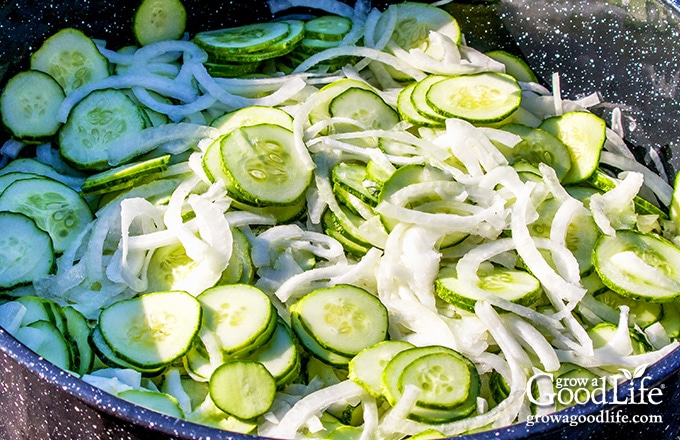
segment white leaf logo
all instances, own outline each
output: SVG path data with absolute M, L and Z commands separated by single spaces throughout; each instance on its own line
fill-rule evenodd
M 635 369 L 632 377 L 635 378 L 641 378 L 644 374 L 649 364 L 642 364 Z
M 633 374 L 632 376 L 631 372 L 626 369 L 619 369 L 623 375 L 627 380 L 632 380 L 633 378 Z

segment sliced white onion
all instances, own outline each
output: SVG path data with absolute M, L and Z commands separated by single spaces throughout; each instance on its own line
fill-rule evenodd
M 293 74 L 298 73 L 305 72 L 321 62 L 338 57 L 351 56 L 363 57 L 389 65 L 411 77 L 415 80 L 423 79 L 426 75 L 420 70 L 414 67 L 394 56 L 378 50 L 366 47 L 350 46 L 342 46 L 336 48 L 328 49 L 318 53 L 308 58 L 294 69 Z
M 295 404 L 285 415 L 274 429 L 263 434 L 275 438 L 290 439 L 295 438 L 297 432 L 306 422 L 311 417 L 320 414 L 332 404 L 342 400 L 360 397 L 367 393 L 365 390 L 351 380 L 346 380 L 335 385 L 329 386 L 306 396 Z

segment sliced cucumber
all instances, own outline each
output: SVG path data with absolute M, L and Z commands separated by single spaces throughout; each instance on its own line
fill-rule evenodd
M 337 217 L 332 211 L 326 210 L 322 217 L 322 223 L 325 233 L 339 242 L 343 247 L 345 251 L 354 256 L 358 257 L 362 257 L 369 251 L 372 246 L 363 240 L 360 240 L 353 237 L 345 231 Z
M 406 51 L 417 48 L 422 50 L 428 55 L 439 60 L 441 56 L 429 39 L 430 31 L 436 31 L 449 38 L 457 45 L 461 40 L 461 31 L 456 19 L 443 9 L 432 5 L 408 1 L 389 6 L 395 10 L 397 17 L 397 22 L 392 34 L 390 40 Z M 386 31 L 388 20 L 387 15 L 382 15 L 379 20 L 374 31 L 376 35 L 382 36 Z
M 363 88 L 367 90 L 371 90 L 371 86 L 364 82 L 359 80 L 348 78 L 344 78 L 332 82 L 319 89 L 319 96 L 323 96 L 326 98 L 312 109 L 309 114 L 309 120 L 311 124 L 325 121 L 331 117 L 329 110 L 329 105 L 333 99 L 345 91 L 351 88 Z
M 283 205 L 292 204 L 304 197 L 305 192 L 311 181 L 312 174 L 305 165 L 296 150 L 292 132 L 275 124 L 261 124 L 237 129 L 218 139 L 220 146 L 222 169 L 238 192 L 245 198 L 244 202 L 259 205 Z
M 505 67 L 505 73 L 509 74 L 519 81 L 526 82 L 538 82 L 537 76 L 525 61 L 519 57 L 503 50 L 495 50 L 484 53 L 488 56 L 497 61 L 502 63 Z
M 19 73 L 10 79 L 5 86 L 0 97 L 0 113 L 2 117 L 2 121 L 13 137 L 29 142 L 37 142 L 44 141 L 55 135 L 62 124 L 57 119 L 57 113 L 65 97 L 63 90 L 59 84 L 49 75 L 37 70 L 27 70 Z
M 66 250 L 81 232 L 93 219 L 93 214 L 85 201 L 79 194 L 69 187 L 56 181 L 46 178 L 31 178 L 33 179 L 18 180 L 7 187 L 0 195 L 0 210 L 22 213 L 34 220 L 38 227 L 48 233 L 52 240 L 55 252 L 62 252 Z
M 288 35 L 290 28 L 288 24 L 284 22 L 264 22 L 235 27 L 209 31 L 205 31 L 197 33 L 194 38 L 194 42 L 209 53 L 218 56 L 228 54 L 246 53 L 260 51 L 277 42 L 282 40 Z
M 137 41 L 143 46 L 153 43 L 168 40 L 177 40 L 181 38 L 184 33 L 186 25 L 186 10 L 180 0 L 143 0 L 136 10 L 133 20 L 133 32 Z
M 596 170 L 599 163 L 600 154 L 606 139 L 606 124 L 601 118 L 589 112 L 581 111 L 575 111 L 549 118 L 544 120 L 539 127 L 561 140 L 567 147 L 571 156 L 571 168 L 561 181 L 565 184 L 577 183 L 586 179 Z
M 128 164 L 121 165 L 99 173 L 88 176 L 84 181 L 81 187 L 82 194 L 86 196 L 98 195 L 110 192 L 118 191 L 135 186 L 161 172 L 167 170 L 172 155 L 164 155 L 159 157 L 149 159 Z
M 304 35 L 304 22 L 296 19 L 288 19 L 276 23 L 286 23 L 289 27 L 289 31 L 283 39 L 272 44 L 261 50 L 253 52 L 222 53 L 213 53 L 210 59 L 218 64 L 225 61 L 231 63 L 257 63 L 274 58 L 280 57 L 292 52 L 303 39 Z
M 336 96 L 329 104 L 329 112 L 332 117 L 340 117 L 355 120 L 367 128 L 373 130 L 391 130 L 399 121 L 399 117 L 397 112 L 393 108 L 386 104 L 380 96 L 373 91 L 358 87 L 351 87 Z M 336 124 L 335 127 L 338 132 L 343 132 L 344 130 Z
M 337 285 L 332 287 L 319 289 L 309 293 L 291 307 L 291 313 L 297 316 L 301 324 L 312 337 L 323 347 L 342 356 L 352 357 L 362 350 L 383 340 L 387 337 L 387 310 L 377 297 L 358 287 L 347 285 Z
M 89 342 L 89 337 L 91 330 L 88 320 L 79 312 L 71 306 L 67 306 L 62 308 L 64 314 L 66 319 L 68 334 L 75 344 L 78 354 L 78 363 L 74 367 L 75 372 L 81 375 L 89 373 L 92 369 L 94 362 L 94 352 Z
M 357 197 L 362 201 L 373 207 L 378 203 L 379 190 L 376 183 L 368 179 L 365 165 L 360 163 L 340 162 L 333 167 L 331 175 L 331 179 L 334 185 L 340 187 Z
M 85 35 L 82 31 L 72 28 L 64 28 L 47 39 L 31 57 L 31 69 L 42 71 L 53 77 L 61 86 L 66 95 L 75 89 L 95 81 L 105 78 L 109 76 L 109 62 L 99 51 L 92 39 Z
M 643 329 L 654 323 L 659 321 L 663 315 L 663 308 L 662 304 L 632 299 L 618 294 L 608 289 L 594 295 L 595 299 L 608 305 L 617 311 L 620 306 L 624 305 L 629 307 L 631 317 L 634 323 Z
M 608 322 L 601 322 L 588 329 L 587 333 L 593 342 L 593 348 L 600 348 L 604 346 L 615 337 L 618 329 L 616 324 Z M 642 354 L 651 351 L 651 347 L 649 345 L 639 333 L 633 329 L 630 329 L 630 333 L 633 350 L 633 354 Z
M 293 119 L 291 115 L 284 110 L 277 107 L 262 106 L 256 105 L 242 108 L 228 113 L 213 120 L 210 125 L 218 129 L 223 133 L 228 133 L 238 128 L 246 126 L 252 126 L 266 123 L 271 124 L 278 125 L 288 130 L 293 131 Z
M 445 410 L 454 408 L 468 400 L 470 388 L 464 385 L 471 382 L 474 368 L 470 367 L 470 362 L 461 357 L 447 351 L 439 353 L 432 353 L 419 357 L 405 367 L 398 380 L 398 387 L 402 392 L 407 385 L 414 385 L 422 390 L 420 397 L 415 405 L 422 407 Z
M 413 93 L 418 83 L 414 82 L 404 87 L 399 93 L 397 101 L 397 109 L 401 119 L 418 126 L 431 127 L 443 127 L 444 125 L 442 120 L 437 114 L 436 119 L 423 115 L 423 112 L 418 110 L 414 104 Z M 429 110 L 429 106 L 425 107 Z
M 549 133 L 543 130 L 527 126 L 516 124 L 508 124 L 501 127 L 503 130 L 508 131 L 521 137 L 522 141 L 513 147 L 509 148 L 503 145 L 496 143 L 495 145 L 508 160 L 511 165 L 515 163 L 524 161 L 537 166 L 541 163 L 548 165 L 555 170 L 557 176 L 560 180 L 566 175 L 571 167 L 571 157 L 567 146 L 558 139 Z
M 350 378 L 368 391 L 372 396 L 377 398 L 382 396 L 382 375 L 386 365 L 397 354 L 403 351 L 415 347 L 411 343 L 399 340 L 386 340 L 378 343 L 363 350 L 353 357 L 348 366 Z
M 7 212 L 0 212 L 0 229 L 5 232 L 0 238 L 0 281 L 0 289 L 8 289 L 23 284 L 27 284 L 48 274 L 53 270 L 55 262 L 52 240 L 48 234 L 37 226 L 34 220 L 22 214 Z
M 247 420 L 253 419 L 267 412 L 273 404 L 276 391 L 276 382 L 264 365 L 258 362 L 242 360 L 234 360 L 221 365 L 213 374 L 210 379 L 210 395 L 215 405 L 223 411 L 240 419 Z
M 597 242 L 593 252 L 593 263 L 604 284 L 612 290 L 625 297 L 652 302 L 667 302 L 676 301 L 680 295 L 680 250 L 668 241 L 654 234 L 644 234 L 628 230 L 618 230 L 615 236 L 605 235 L 601 236 Z
M 540 283 L 535 277 L 527 272 L 519 270 L 514 270 L 498 266 L 488 270 L 480 271 L 477 287 L 491 294 L 512 302 L 527 306 L 533 305 L 540 299 L 542 291 Z M 455 274 L 444 266 L 435 282 L 435 289 L 438 296 L 443 300 L 467 311 L 474 312 L 476 302 L 482 299 L 460 282 Z
M 619 184 L 620 180 L 611 176 L 598 167 L 589 177 L 586 182 L 602 192 L 606 192 L 612 190 Z M 637 195 L 632 199 L 637 213 L 645 215 L 656 215 L 663 219 L 668 219 L 669 215 L 660 208 L 648 201 L 638 195 Z
M 104 309 L 99 316 L 98 327 L 105 342 L 117 356 L 133 365 L 146 369 L 158 368 L 170 364 L 185 354 L 189 349 L 200 327 L 202 312 L 200 303 L 191 295 L 182 291 L 168 291 L 147 294 L 128 300 L 119 301 Z
M 583 276 L 588 273 L 593 269 L 592 258 L 592 251 L 597 240 L 601 234 L 600 230 L 597 226 L 593 217 L 586 211 L 576 213 L 572 218 L 567 228 L 565 240 L 566 247 L 572 252 L 578 263 L 580 272 Z M 528 225 L 531 236 L 536 237 L 550 238 L 551 226 L 556 213 L 562 203 L 556 198 L 547 199 L 536 208 L 540 218 Z M 552 257 L 549 251 L 542 251 L 547 261 L 552 262 Z
M 119 357 L 108 344 L 104 339 L 99 326 L 95 325 L 92 329 L 89 339 L 90 344 L 96 354 L 95 363 L 95 369 L 99 363 L 112 368 L 131 369 L 140 372 L 144 375 L 149 376 L 156 376 L 160 374 L 165 370 L 166 366 L 151 368 L 144 368 L 134 365 Z
M 184 418 L 184 413 L 180 408 L 177 399 L 171 395 L 155 391 L 140 389 L 131 389 L 120 392 L 117 396 L 125 400 L 154 411 L 177 418 Z
M 427 99 L 427 94 L 431 86 L 449 77 L 445 76 L 439 75 L 429 75 L 415 84 L 410 97 L 412 106 L 421 117 L 426 119 L 432 121 L 435 126 L 443 126 L 446 118 L 435 109 Z
M 114 89 L 93 91 L 73 108 L 67 121 L 59 132 L 58 141 L 61 155 L 69 164 L 78 169 L 99 171 L 110 168 L 108 161 L 109 157 L 109 145 L 116 139 L 125 134 L 138 132 L 147 127 L 147 116 L 141 108 L 122 91 Z
M 339 354 L 325 348 L 315 339 L 301 323 L 298 315 L 294 313 L 291 317 L 291 327 L 303 347 L 315 358 L 326 364 L 339 369 L 347 369 L 348 365 L 352 358 L 352 357 Z
M 339 41 L 352 29 L 352 21 L 346 17 L 335 15 L 325 15 L 305 21 L 305 35 L 309 38 L 330 41 Z
M 277 313 L 269 297 L 261 290 L 256 287 L 245 284 L 234 284 L 213 287 L 203 292 L 197 297 L 204 311 L 204 325 L 216 335 L 220 347 L 225 354 L 234 356 L 252 352 L 265 345 L 275 333 L 277 326 Z
M 456 352 L 446 347 L 440 346 L 423 346 L 409 349 L 399 352 L 387 363 L 382 376 L 382 390 L 387 401 L 394 407 L 399 401 L 403 393 L 404 384 L 402 377 L 406 369 L 415 361 L 427 355 L 445 353 L 456 358 L 456 362 L 460 362 L 466 366 L 466 372 L 461 376 L 448 379 L 467 394 L 466 398 L 461 402 L 446 409 L 430 408 L 417 403 L 408 416 L 417 420 L 431 422 L 445 422 L 450 421 L 468 416 L 476 410 L 476 401 L 479 394 L 480 382 L 477 370 L 471 362 Z M 432 373 L 426 373 L 425 378 Z
M 521 100 L 521 88 L 515 79 L 509 75 L 493 72 L 485 72 L 476 74 L 455 76 L 436 82 L 430 86 L 426 94 L 427 103 L 438 113 L 446 117 L 460 118 L 473 123 L 489 123 L 501 121 L 509 116 L 519 107 Z
M 268 343 L 247 357 L 250 360 L 262 363 L 275 379 L 277 387 L 280 388 L 292 382 L 299 375 L 301 368 L 301 363 L 300 354 L 296 339 L 289 326 L 284 321 L 279 320 L 274 334 Z
M 65 337 L 53 323 L 46 321 L 40 320 L 32 323 L 24 327 L 20 327 L 14 335 L 18 340 L 48 361 L 62 369 L 67 370 L 72 370 L 72 364 L 71 349 Z

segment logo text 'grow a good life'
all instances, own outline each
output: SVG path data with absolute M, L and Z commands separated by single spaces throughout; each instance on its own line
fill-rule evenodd
M 598 404 L 634 405 L 647 404 L 658 405 L 662 403 L 663 389 L 650 387 L 650 377 L 644 375 L 647 365 L 643 365 L 635 369 L 633 373 L 621 368 L 621 375 L 594 377 L 586 375 L 579 376 L 557 377 L 549 373 L 538 373 L 530 378 L 528 384 L 528 398 L 530 402 L 538 406 L 549 406 L 558 404 L 564 407 L 591 402 Z M 544 385 L 546 380 L 552 385 L 552 391 L 537 392 L 538 389 L 546 390 L 551 388 Z M 627 384 L 619 388 L 623 379 L 628 380 Z M 607 394 L 608 389 L 612 389 L 612 393 Z

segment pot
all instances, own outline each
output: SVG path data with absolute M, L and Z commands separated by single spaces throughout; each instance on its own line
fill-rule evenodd
M 481 50 L 502 49 L 524 56 L 543 82 L 549 86 L 553 72 L 559 72 L 563 96 L 571 98 L 595 92 L 601 93 L 605 101 L 620 104 L 627 139 L 639 160 L 655 167 L 658 172 L 672 179 L 680 168 L 680 49 L 680 0 L 585 1 L 557 0 L 538 2 L 528 0 L 472 1 L 445 6 L 459 21 L 469 44 Z M 47 363 L 0 328 L 0 439 L 191 439 L 198 438 L 247 440 L 255 437 L 215 430 L 150 411 L 103 392 Z M 625 384 L 607 394 L 607 404 L 586 403 L 563 410 L 552 420 L 521 424 L 466 436 L 470 439 L 564 438 L 580 439 L 652 436 L 661 439 L 677 438 L 680 433 L 680 349 L 645 370 L 646 386 L 656 389 L 657 400 L 651 402 L 631 393 Z M 118 47 L 132 42 L 130 22 L 135 5 L 131 2 L 107 0 L 46 1 L 28 0 L 4 1 L 0 11 L 0 85 L 27 65 L 27 57 L 46 36 L 65 26 L 80 28 L 91 37 L 105 39 Z M 266 2 L 223 2 L 183 0 L 189 15 L 187 32 L 271 19 Z M 598 110 L 607 119 L 613 109 L 604 106 Z M 640 416 L 647 422 L 622 423 Z M 373 3 L 383 8 L 387 2 Z

